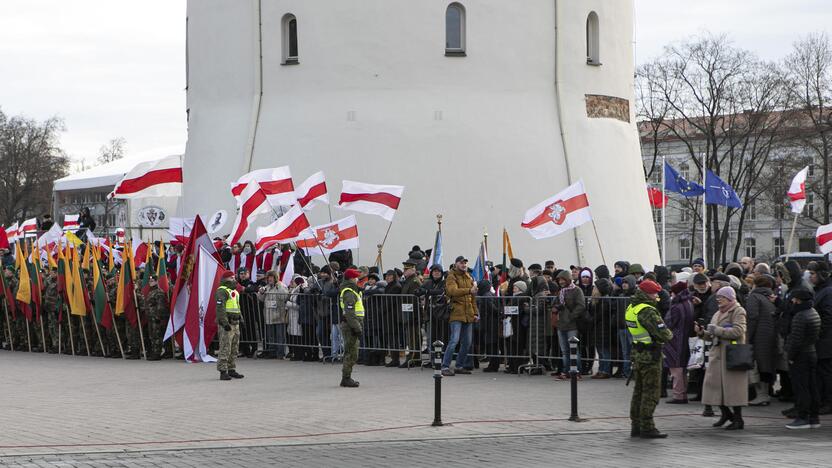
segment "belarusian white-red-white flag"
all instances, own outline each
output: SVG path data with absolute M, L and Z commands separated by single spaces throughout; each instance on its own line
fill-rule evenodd
M 183 245 L 187 242 L 194 224 L 195 218 L 189 218 L 171 217 L 169 223 L 168 233 L 170 236 L 170 243 L 174 244 L 178 243 Z
M 57 223 L 53 223 L 52 227 L 38 238 L 37 243 L 40 249 L 47 249 L 51 250 L 55 245 L 60 243 L 63 236 L 63 232 L 60 226 L 57 225 Z
M 293 279 L 295 270 L 294 267 L 294 258 L 295 252 L 292 252 L 283 271 L 282 270 L 280 280 L 286 287 L 291 289 L 294 285 L 291 284 Z
M 304 210 L 311 210 L 318 202 L 329 205 L 327 188 L 324 173 L 321 171 L 312 175 L 297 187 L 295 191 L 295 195 L 298 202 Z
M 270 203 L 274 206 L 290 206 L 296 203 L 294 184 L 291 177 L 291 172 L 288 166 L 281 167 L 255 170 L 242 176 L 235 182 L 231 184 L 231 190 L 232 194 L 237 201 L 239 207 L 245 199 L 243 193 L 250 182 L 257 182 L 263 191 L 268 197 Z
M 805 183 L 807 176 L 809 167 L 807 166 L 797 173 L 793 179 L 787 194 L 791 205 L 791 211 L 798 214 L 801 213 L 806 203 L 806 198 Z
M 816 238 L 819 249 L 823 254 L 827 254 L 832 252 L 832 223 L 827 225 L 822 225 L 817 228 L 816 234 Z
M 557 194 L 537 204 L 526 212 L 521 226 L 528 231 L 530 235 L 536 239 L 551 237 L 590 221 L 592 219 L 587 196 L 582 181 L 578 181 Z
M 275 244 L 293 242 L 310 227 L 308 220 L 300 205 L 294 205 L 282 216 L 273 223 L 265 227 L 257 228 L 256 252 L 261 252 Z
M 345 180 L 342 185 L 342 191 L 339 201 L 339 207 L 343 209 L 380 216 L 388 221 L 392 221 L 400 203 L 403 194 L 404 186 L 392 185 L 377 185 Z
M 323 255 L 327 256 L 333 252 L 359 248 L 359 238 L 356 219 L 352 215 L 337 221 L 313 227 L 302 238 L 297 240 L 296 244 L 299 249 L 304 249 L 306 255 Z
M 240 195 L 241 202 L 237 216 L 228 242 L 231 246 L 240 240 L 252 221 L 256 218 L 258 214 L 267 212 L 271 209 L 271 205 L 267 201 L 267 195 L 256 181 L 248 182 Z
M 19 223 L 15 222 L 14 224 L 5 229 L 8 241 L 12 243 L 17 241 L 19 233 Z
M 183 177 L 181 155 L 173 155 L 156 160 L 140 163 L 127 173 L 121 181 L 117 184 L 109 197 L 120 199 L 129 199 L 147 197 L 170 197 L 181 196 Z
M 73 215 L 64 215 L 63 230 L 77 230 L 79 227 L 79 214 Z
M 183 351 L 186 362 L 216 362 L 215 358 L 209 355 L 207 351 L 207 344 L 211 342 L 217 330 L 215 292 L 219 286 L 222 274 L 226 271 L 209 250 L 200 245 L 194 266 L 195 274 L 191 275 L 190 293 L 183 331 Z
M 37 218 L 31 218 L 24 221 L 21 225 L 19 230 L 19 234 L 21 234 L 25 236 L 30 235 L 36 235 L 37 229 Z

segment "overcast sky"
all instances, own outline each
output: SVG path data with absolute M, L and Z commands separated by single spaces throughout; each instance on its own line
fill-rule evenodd
M 184 78 L 185 0 L 0 0 L 0 107 L 8 116 L 21 114 L 41 120 L 56 115 L 64 119 L 67 129 L 62 138 L 63 147 L 75 159 L 95 160 L 100 145 L 115 137 L 125 137 L 129 154 L 144 152 L 174 153 L 183 151 L 186 139 Z M 660 53 L 665 44 L 707 31 L 728 33 L 737 45 L 751 50 L 766 59 L 776 60 L 788 52 L 793 41 L 811 31 L 829 31 L 832 23 L 832 0 L 636 0 L 636 52 L 638 61 L 643 62 Z

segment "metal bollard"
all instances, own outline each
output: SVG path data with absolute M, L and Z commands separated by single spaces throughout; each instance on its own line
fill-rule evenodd
M 441 418 L 441 387 L 442 375 L 441 373 L 442 351 L 444 343 L 438 340 L 433 342 L 434 352 L 434 374 L 433 376 L 435 384 L 435 397 L 434 420 L 431 426 L 443 426 Z
M 577 384 L 579 372 L 579 365 L 577 353 L 579 341 L 581 340 L 574 336 L 569 338 L 570 358 L 570 369 L 569 371 L 571 379 L 571 413 L 568 421 L 579 422 L 583 421 L 578 417 L 578 405 Z

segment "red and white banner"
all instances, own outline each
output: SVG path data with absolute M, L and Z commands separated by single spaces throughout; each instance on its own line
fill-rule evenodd
M 256 248 L 257 252 L 261 252 L 275 244 L 293 242 L 310 227 L 308 220 L 300 205 L 295 205 L 276 221 L 268 226 L 257 229 L 257 237 Z
M 12 243 L 17 241 L 19 232 L 19 223 L 15 222 L 14 224 L 5 229 L 8 241 Z
M 298 202 L 304 210 L 311 210 L 318 202 L 329 205 L 328 192 L 323 171 L 313 174 L 296 188 L 295 193 Z
M 56 224 L 58 223 L 53 223 L 52 227 L 47 231 L 40 236 L 37 241 L 37 245 L 42 249 L 47 249 L 51 250 L 56 244 L 60 244 L 63 233 L 62 228 Z
M 241 204 L 229 239 L 229 244 L 232 245 L 239 242 L 251 222 L 261 213 L 267 212 L 271 209 L 271 205 L 266 200 L 267 195 L 256 181 L 252 181 L 247 184 L 240 195 Z
M 225 270 L 220 263 L 214 257 L 211 252 L 200 246 L 194 265 L 195 274 L 191 275 L 190 293 L 183 331 L 183 349 L 186 362 L 216 362 L 216 358 L 209 355 L 207 351 L 207 344 L 211 342 L 218 329 L 216 322 L 216 307 L 215 292 L 219 286 L 222 274 Z
M 73 215 L 64 215 L 63 230 L 77 230 L 79 227 L 79 214 Z
M 821 253 L 826 254 L 832 252 L 832 223 L 827 225 L 822 225 L 817 228 L 816 234 L 816 238 L 819 249 Z
M 342 184 L 342 191 L 339 201 L 339 207 L 343 209 L 353 211 L 380 216 L 388 221 L 392 222 L 394 216 L 399 206 L 405 186 L 389 185 L 376 185 L 344 180 Z
M 280 278 L 281 283 L 285 285 L 286 287 L 291 289 L 295 285 L 292 285 L 292 281 L 294 276 L 294 257 L 295 253 L 292 252 L 285 267 L 281 273 Z
M 24 236 L 35 235 L 38 229 L 37 224 L 37 218 L 31 218 L 24 221 L 21 225 L 19 230 L 19 234 L 23 234 Z
M 182 157 L 178 155 L 172 155 L 158 160 L 140 163 L 127 173 L 124 177 L 115 187 L 109 198 L 128 199 L 147 197 L 172 197 L 181 196 L 183 179 L 182 164 Z
M 807 166 L 797 173 L 793 179 L 787 194 L 791 205 L 791 211 L 798 214 L 801 213 L 806 203 L 806 198 L 805 183 L 807 176 L 809 167 Z
M 313 227 L 312 226 L 310 235 L 297 240 L 297 247 L 304 250 L 307 255 L 322 255 L 327 256 L 333 252 L 359 248 L 359 238 L 357 224 L 355 216 L 350 216 L 331 223 Z
M 133 238 L 131 242 L 132 242 L 132 253 L 136 268 L 145 265 L 148 253 L 148 244 L 144 242 L 139 238 Z
M 582 181 L 578 181 L 564 190 L 534 206 L 526 212 L 521 226 L 528 231 L 530 235 L 536 239 L 541 239 L 554 236 L 592 220 L 587 196 Z
M 195 218 L 187 218 L 171 217 L 169 223 L 168 233 L 170 236 L 170 243 L 174 244 L 178 243 L 184 245 L 190 236 L 191 231 L 193 227 Z
M 288 166 L 281 167 L 255 170 L 242 176 L 235 182 L 231 184 L 231 193 L 237 201 L 239 207 L 245 199 L 243 193 L 250 182 L 257 182 L 268 197 L 270 203 L 274 206 L 290 206 L 296 203 L 295 192 L 290 170 Z

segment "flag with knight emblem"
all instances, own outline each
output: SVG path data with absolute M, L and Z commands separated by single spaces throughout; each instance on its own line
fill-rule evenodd
M 307 236 L 297 241 L 297 248 L 304 249 L 305 255 L 328 255 L 333 252 L 359 248 L 359 238 L 356 219 L 354 215 L 339 220 L 310 228 L 311 232 L 314 233 L 314 237 Z
M 541 239 L 555 236 L 592 220 L 589 203 L 582 180 L 579 181 L 553 196 L 537 204 L 526 212 L 521 226 L 528 231 L 530 235 L 536 239 Z

